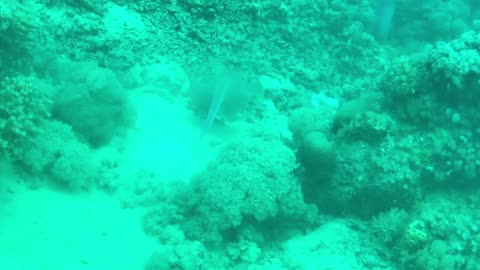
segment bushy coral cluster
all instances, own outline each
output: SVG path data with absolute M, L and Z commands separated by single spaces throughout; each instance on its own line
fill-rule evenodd
M 0 64 L 3 73 L 12 70 L 24 72 L 31 68 L 34 62 L 41 57 L 33 58 L 34 53 L 45 48 L 47 43 L 44 31 L 39 29 L 42 25 L 40 18 L 43 10 L 35 3 L 31 2 L 22 2 L 21 4 L 14 1 L 3 1 L 0 4 Z M 34 46 L 39 43 L 39 36 L 42 36 L 43 43 L 42 48 Z M 40 30 L 43 33 L 39 34 Z
M 192 184 L 194 195 L 189 203 L 189 208 L 193 211 L 191 220 L 185 228 L 193 237 L 201 239 L 222 239 L 221 233 L 227 230 L 238 229 L 246 220 L 256 223 L 266 222 L 280 216 L 286 219 L 301 219 L 307 216 L 310 209 L 304 202 L 299 183 L 293 175 L 296 165 L 294 153 L 281 142 L 274 140 L 270 141 L 260 138 L 254 138 L 230 144 L 221 151 L 217 159 L 211 163 L 206 171 L 195 178 Z
M 102 166 L 90 147 L 80 136 L 84 135 L 87 139 L 107 140 L 115 133 L 116 123 L 114 117 L 122 119 L 129 117 L 128 113 L 122 114 L 126 101 L 126 95 L 121 88 L 107 87 L 101 87 L 108 83 L 111 73 L 107 73 L 106 79 L 90 77 L 89 87 L 78 86 L 85 91 L 98 89 L 90 103 L 81 103 L 88 100 L 76 99 L 72 97 L 78 94 L 73 88 L 77 84 L 69 82 L 68 86 L 72 88 L 62 88 L 58 91 L 44 80 L 32 77 L 18 76 L 5 77 L 0 83 L 0 157 L 9 157 L 32 181 L 27 181 L 33 185 L 38 185 L 38 179 L 49 179 L 70 190 L 88 189 L 98 179 Z M 56 115 L 51 116 L 51 110 L 56 106 L 65 105 L 58 100 L 66 100 L 78 102 L 75 106 L 69 107 L 71 114 L 60 117 Z M 108 185 L 112 169 L 110 175 L 103 173 L 102 184 Z M 49 98 L 55 93 L 66 96 L 56 98 L 56 103 Z M 92 85 L 100 85 L 97 89 Z
M 385 101 L 390 110 L 395 109 L 397 115 L 408 121 L 429 126 L 429 122 L 436 121 L 435 124 L 441 124 L 446 113 L 445 106 L 455 110 L 463 110 L 467 107 L 477 105 L 473 101 L 479 98 L 480 94 L 475 90 L 479 87 L 480 71 L 480 44 L 478 40 L 480 36 L 478 32 L 469 31 L 458 38 L 449 42 L 438 42 L 417 55 L 402 56 L 394 60 L 388 70 L 383 76 L 380 86 L 385 95 Z
M 75 191 L 91 187 L 98 173 L 99 167 L 94 156 L 92 151 L 89 146 L 78 139 L 70 126 L 61 122 L 52 120 L 44 123 L 41 127 L 43 132 L 36 135 L 31 138 L 19 148 L 21 159 L 19 163 L 25 171 L 36 177 L 48 177 L 65 188 Z
M 51 103 L 49 99 L 41 94 L 38 90 L 33 87 L 31 82 L 28 78 L 21 76 L 15 77 L 6 77 L 0 83 L 0 154 L 12 155 L 15 160 L 19 158 L 19 148 L 33 137 L 42 131 L 41 125 L 50 115 L 49 111 Z
M 410 135 L 410 143 L 401 138 L 398 143 L 404 145 L 403 149 L 424 149 L 421 154 L 423 160 L 420 165 L 423 169 L 422 179 L 426 181 L 434 179 L 440 182 L 451 179 L 450 184 L 459 184 L 468 181 L 474 181 L 480 172 L 478 151 L 479 147 L 475 138 L 479 131 L 472 129 L 480 119 L 477 112 L 477 101 L 480 96 L 479 88 L 480 70 L 480 54 L 478 38 L 479 34 L 475 32 L 468 32 L 457 39 L 447 42 L 439 42 L 418 55 L 405 56 L 394 60 L 389 70 L 384 74 L 380 88 L 384 95 L 383 105 L 385 110 L 392 113 L 395 118 L 402 121 L 401 130 L 418 129 L 423 131 Z M 430 157 L 427 162 L 426 156 Z
M 421 196 L 422 192 L 419 172 L 410 166 L 408 152 L 401 148 L 396 147 L 394 141 L 386 140 L 379 145 L 374 147 L 362 142 L 357 142 L 342 146 L 340 151 L 337 151 L 337 162 L 341 165 L 332 177 L 331 184 L 322 196 L 322 204 L 327 206 L 325 210 L 337 211 L 338 207 L 349 209 L 353 214 L 368 217 L 391 208 L 400 208 L 409 209 Z
M 189 239 L 201 240 L 205 243 L 220 243 L 219 241 L 237 238 L 243 226 L 257 224 L 255 230 L 262 231 L 262 224 L 278 219 L 276 228 L 269 228 L 268 231 L 281 230 L 283 222 L 289 221 L 293 222 L 302 220 L 312 222 L 316 215 L 315 207 L 305 204 L 299 182 L 293 175 L 296 165 L 294 153 L 280 141 L 260 138 L 253 138 L 228 144 L 206 170 L 195 177 L 188 188 L 190 192 L 188 197 L 182 196 L 178 198 L 172 217 L 177 217 L 165 222 L 165 218 L 153 223 L 166 224 L 170 222 L 178 222 L 181 229 Z M 150 220 L 148 228 L 151 233 L 154 227 Z M 155 216 L 148 216 L 151 221 Z
M 480 71 L 480 33 L 472 31 L 468 31 L 459 38 L 449 42 L 438 42 L 428 53 L 428 63 L 431 69 L 433 81 L 436 82 L 437 91 L 443 91 L 443 97 L 450 99 L 449 102 L 463 102 L 469 103 L 471 98 L 478 98 L 480 95 L 475 89 L 479 87 Z
M 440 113 L 440 108 L 435 102 L 435 93 L 432 92 L 433 87 L 430 73 L 424 54 L 419 55 L 403 56 L 394 59 L 382 78 L 379 86 L 384 95 L 383 104 L 397 119 L 425 126 L 433 126 L 437 122 L 437 118 Z

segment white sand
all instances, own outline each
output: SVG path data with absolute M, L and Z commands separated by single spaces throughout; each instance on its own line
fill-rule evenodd
M 62 269 L 142 269 L 145 261 L 157 245 L 156 241 L 143 233 L 141 222 L 142 210 L 124 210 L 111 198 L 99 192 L 92 194 L 68 194 L 46 188 L 38 190 L 33 190 L 12 185 L 10 189 L 15 193 L 2 193 L 3 200 L 0 209 L 0 269 L 7 269 L 11 270 L 20 269 L 47 269 L 51 270 Z

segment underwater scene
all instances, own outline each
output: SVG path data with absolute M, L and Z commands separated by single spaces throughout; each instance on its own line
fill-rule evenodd
M 315 270 L 480 270 L 480 0 L 22 0 L 1 0 L 0 5 L 0 270 Z

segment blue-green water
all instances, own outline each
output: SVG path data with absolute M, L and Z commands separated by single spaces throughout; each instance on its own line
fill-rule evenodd
M 460 270 L 480 270 L 480 89 L 480 2 L 473 0 L 296 0 L 278 1 L 174 0 L 110 0 L 8 0 L 0 2 L 0 269 L 54 269 L 186 270 L 217 269 L 248 270 L 347 270 L 351 269 Z

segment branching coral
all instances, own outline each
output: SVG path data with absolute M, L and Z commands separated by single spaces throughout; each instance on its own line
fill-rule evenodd
M 479 41 L 480 33 L 471 31 L 464 34 L 459 38 L 447 43 L 443 42 L 439 42 L 429 51 L 428 56 L 429 63 L 431 67 L 433 77 L 436 82 L 447 87 L 444 91 L 457 91 L 454 96 L 464 95 L 478 87 L 478 80 L 480 77 L 480 43 Z M 463 90 L 460 94 L 459 90 Z M 472 91 L 476 93 L 478 91 Z
M 58 121 L 48 121 L 42 126 L 44 131 L 31 139 L 29 142 L 19 149 L 21 156 L 20 164 L 24 170 L 36 176 L 46 176 L 50 178 L 61 185 L 73 190 L 86 189 L 90 187 L 98 172 L 99 167 L 96 166 L 92 150 L 84 143 L 78 140 L 70 126 Z
M 8 154 L 18 159 L 18 150 L 22 144 L 41 131 L 40 124 L 49 117 L 49 112 L 50 100 L 42 95 L 32 87 L 31 81 L 28 78 L 19 76 L 20 77 L 8 77 L 0 82 L 0 154 Z
M 253 138 L 228 145 L 206 171 L 198 176 L 193 183 L 193 192 L 189 206 L 193 216 L 184 227 L 187 233 L 197 239 L 210 240 L 218 239 L 223 231 L 240 227 L 246 218 L 254 224 L 281 217 L 286 220 L 305 218 L 309 209 L 304 202 L 299 183 L 292 174 L 296 167 L 295 157 L 293 152 L 281 142 L 274 140 L 270 141 L 260 138 Z

